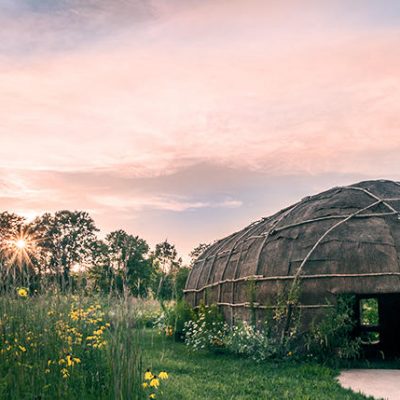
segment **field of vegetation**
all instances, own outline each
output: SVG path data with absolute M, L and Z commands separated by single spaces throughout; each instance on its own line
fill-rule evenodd
M 145 338 L 146 353 L 144 359 L 145 365 L 150 365 L 157 369 L 163 368 L 167 369 L 170 375 L 170 380 L 165 387 L 165 399 L 190 400 L 200 399 L 209 400 L 221 400 L 230 399 L 241 400 L 264 399 L 273 400 L 288 399 L 305 400 L 326 399 L 359 400 L 367 398 L 351 392 L 340 387 L 336 380 L 336 370 L 313 363 L 305 363 L 293 361 L 256 363 L 252 360 L 226 354 L 213 354 L 206 351 L 194 354 L 183 344 L 161 339 L 159 335 L 149 333 Z
M 46 214 L 29 224 L 14 214 L 4 213 L 0 215 L 0 400 L 94 399 L 98 400 L 193 399 L 361 399 L 365 398 L 341 388 L 336 381 L 338 363 L 350 360 L 359 354 L 359 342 L 348 335 L 352 328 L 348 303 L 344 301 L 306 335 L 300 338 L 297 315 L 293 312 L 288 325 L 287 312 L 296 302 L 296 296 L 282 297 L 274 311 L 261 326 L 244 322 L 233 327 L 227 326 L 218 307 L 204 305 L 194 311 L 184 301 L 182 291 L 189 267 L 184 266 L 173 245 L 164 240 L 151 251 L 145 240 L 121 231 L 111 232 L 103 241 L 97 238 L 94 222 L 87 213 L 63 211 L 54 215 Z M 201 245 L 193 251 L 194 258 L 206 245 Z
M 1 298 L 0 355 L 0 399 L 138 399 L 154 398 L 173 399 L 320 399 L 363 399 L 363 396 L 354 394 L 339 387 L 335 380 L 336 370 L 315 363 L 289 359 L 259 362 L 223 352 L 195 351 L 183 343 L 175 341 L 169 333 L 156 327 L 147 329 L 142 311 L 145 306 L 152 319 L 157 311 L 156 304 L 131 301 L 118 301 L 108 302 L 100 297 L 60 296 L 52 295 L 29 298 L 23 289 L 15 297 Z

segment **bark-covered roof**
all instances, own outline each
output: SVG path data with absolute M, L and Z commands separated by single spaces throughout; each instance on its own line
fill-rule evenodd
M 399 218 L 400 204 L 400 183 L 386 180 L 362 182 L 344 187 L 336 187 L 316 195 L 305 198 L 294 205 L 253 223 L 241 230 L 216 242 L 202 254 L 196 262 L 186 284 L 186 295 L 195 306 L 205 289 L 209 291 L 216 302 L 222 302 L 228 298 L 235 300 L 235 296 L 232 292 L 238 289 L 240 282 L 250 279 L 269 281 L 284 279 L 293 279 L 297 276 L 307 279 L 315 278 L 320 281 L 325 277 L 353 278 L 357 276 L 374 278 L 373 286 L 379 285 L 375 279 L 381 276 L 382 291 L 389 290 L 400 291 L 400 222 Z M 339 291 L 337 281 L 334 286 Z

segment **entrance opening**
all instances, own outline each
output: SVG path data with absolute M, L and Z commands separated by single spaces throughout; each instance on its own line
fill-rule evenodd
M 371 298 L 361 298 L 359 301 L 359 308 L 360 316 L 359 320 L 360 334 L 361 340 L 363 345 L 378 345 L 380 341 L 379 311 L 379 303 L 377 298 Z
M 357 319 L 356 333 L 361 339 L 366 357 L 392 358 L 400 356 L 400 294 L 383 294 L 379 295 L 363 295 L 357 297 L 355 311 L 355 315 Z

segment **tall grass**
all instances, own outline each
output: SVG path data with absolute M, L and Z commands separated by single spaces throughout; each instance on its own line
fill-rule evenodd
M 58 295 L 32 297 L 8 296 L 0 296 L 0 398 L 5 400 L 60 399 L 89 399 L 138 400 L 143 398 L 141 386 L 141 360 L 140 331 L 134 328 L 134 315 L 127 301 L 116 301 L 109 303 L 100 298 Z

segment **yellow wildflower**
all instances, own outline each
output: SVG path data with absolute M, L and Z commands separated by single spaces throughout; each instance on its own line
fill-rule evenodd
M 28 296 L 28 292 L 26 288 L 19 288 L 17 292 L 20 297 L 25 298 Z
M 147 369 L 144 375 L 144 379 L 147 380 L 151 380 L 153 377 L 153 375 L 149 369 Z
M 156 397 L 157 396 L 153 393 L 149 395 L 150 400 L 151 399 L 155 399 Z
M 18 346 L 19 348 L 22 352 L 26 352 L 26 348 L 23 346 L 20 345 Z
M 162 380 L 168 379 L 168 373 L 165 371 L 161 371 L 159 374 L 159 378 Z
M 69 366 L 69 367 L 74 365 L 72 358 L 70 355 L 68 355 L 66 356 L 67 366 Z
M 158 381 L 157 377 L 154 376 L 152 380 L 150 382 L 150 387 L 152 387 L 157 388 L 160 384 L 159 379 Z
M 70 376 L 69 371 L 65 368 L 64 367 L 61 371 L 62 376 L 65 380 L 66 379 Z
M 148 386 L 148 384 L 149 383 L 146 382 L 142 383 L 142 387 L 145 388 L 149 387 Z

